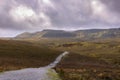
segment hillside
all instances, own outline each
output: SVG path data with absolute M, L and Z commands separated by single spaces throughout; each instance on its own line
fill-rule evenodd
M 84 30 L 79 30 L 74 32 L 76 33 L 78 38 L 85 39 L 89 39 L 87 40 L 92 39 L 99 39 L 112 38 L 120 38 L 120 28 L 115 28 L 117 29 L 98 29 Z
M 34 42 L 30 42 L 10 40 L 0 40 L 0 71 L 4 71 L 13 70 L 24 68 L 34 68 L 43 66 L 47 65 L 53 61 L 61 52 L 65 51 L 69 51 L 70 53 L 62 59 L 62 60 L 55 68 L 55 69 L 59 74 L 62 79 L 63 80 L 105 80 L 119 80 L 120 78 L 120 42 L 109 42 L 105 41 L 101 42 L 85 42 L 87 41 L 80 42 L 76 42 L 56 43 L 54 40 L 53 43 L 47 44 L 50 42 L 46 42 L 46 40 L 44 45 L 42 41 Z
M 120 28 L 115 28 L 117 29 L 96 29 L 84 30 L 70 31 L 72 32 L 60 30 L 44 30 L 39 32 L 31 33 L 26 32 L 19 35 L 14 38 L 17 39 L 37 39 L 38 40 L 42 38 L 74 38 L 84 40 L 88 40 L 99 39 L 114 38 L 120 38 Z
M 65 38 L 76 37 L 76 34 L 71 32 L 68 32 L 60 30 L 43 30 L 43 31 L 32 33 L 30 33 L 26 32 L 19 35 L 14 38 L 17 39 L 34 39 L 47 38 Z
M 3 71 L 14 70 L 24 68 L 30 68 L 28 67 L 33 68 L 33 67 L 37 68 L 35 67 L 45 66 L 52 62 L 61 52 L 54 50 L 49 49 L 46 47 L 41 47 L 40 45 L 38 46 L 34 44 L 29 42 L 19 41 L 4 40 L 0 40 L 0 72 Z
M 70 54 L 63 59 L 58 65 L 56 68 L 56 71 L 60 73 L 60 75 L 63 79 L 64 80 L 119 80 L 120 78 L 120 42 L 116 42 L 111 41 L 113 42 L 75 42 L 57 45 L 56 48 L 64 51 L 65 50 L 66 50 L 72 53 Z

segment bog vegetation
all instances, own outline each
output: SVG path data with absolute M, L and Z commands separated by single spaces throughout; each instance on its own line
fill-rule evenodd
M 120 80 L 120 41 L 109 40 L 95 41 L 77 41 L 73 39 L 72 40 L 66 39 L 42 39 L 38 41 L 30 40 L 32 41 L 21 41 L 5 40 L 1 40 L 0 43 L 0 71 L 11 70 L 19 69 L 23 68 L 36 67 L 45 66 L 52 62 L 58 55 L 64 51 L 69 51 L 70 53 L 70 54 L 63 58 L 61 62 L 55 67 L 55 70 L 59 73 L 60 77 L 64 80 Z
M 37 68 L 35 67 L 45 66 L 52 62 L 61 52 L 59 51 L 49 49 L 46 47 L 38 46 L 33 44 L 33 43 L 21 41 L 14 41 L 8 40 L 10 41 L 6 40 L 0 40 L 0 71 L 17 70 L 15 69 L 30 68 L 28 67 L 33 68 L 33 67 Z
M 71 52 L 71 54 L 64 59 L 63 59 L 61 63 L 59 63 L 56 69 L 60 74 L 60 75 L 63 79 L 64 80 L 96 80 L 120 80 L 120 42 L 71 42 L 73 43 L 61 44 L 56 46 L 58 49 L 63 50 L 67 50 Z

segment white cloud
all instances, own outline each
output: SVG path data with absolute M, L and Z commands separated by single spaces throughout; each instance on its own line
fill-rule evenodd
M 105 11 L 105 7 L 100 1 L 96 0 L 92 0 L 91 3 L 92 8 L 93 10 L 93 14 L 98 15 Z
M 53 7 L 54 7 L 53 3 L 49 0 L 42 0 L 43 2 L 43 4 Z
M 21 5 L 17 7 L 12 9 L 10 12 L 10 14 L 13 18 L 15 21 L 19 21 L 29 19 L 37 17 L 36 16 L 35 12 L 31 9 L 25 6 Z
M 21 5 L 17 6 L 11 9 L 9 13 L 11 17 L 15 22 L 19 23 L 23 23 L 24 25 L 25 26 L 32 29 L 37 29 L 35 28 L 39 29 L 50 28 L 51 27 L 51 23 L 50 18 L 44 13 L 44 9 L 43 11 L 41 10 L 38 12 L 37 12 L 31 8 L 24 5 Z

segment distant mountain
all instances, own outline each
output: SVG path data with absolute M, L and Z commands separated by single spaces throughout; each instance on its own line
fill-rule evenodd
M 16 39 L 33 39 L 48 38 L 75 38 L 84 40 L 85 39 L 89 39 L 87 40 L 93 39 L 97 39 L 112 38 L 120 38 L 120 28 L 116 28 L 114 29 L 96 29 L 82 30 L 77 30 L 72 32 L 61 30 L 44 30 L 39 32 L 31 33 L 26 32 L 19 35 L 14 38 Z
M 63 38 L 76 37 L 76 34 L 71 32 L 64 31 L 60 30 L 43 30 L 45 31 L 42 31 L 46 33 L 41 37 L 50 38 Z
M 15 38 L 18 39 L 34 39 L 47 38 L 65 38 L 76 37 L 76 34 L 73 32 L 69 32 L 61 30 L 43 30 L 43 31 L 32 33 L 30 33 L 26 32 L 16 36 Z
M 29 38 L 33 35 L 31 34 L 33 33 L 25 32 L 21 34 L 16 36 L 16 38 Z
M 99 39 L 108 38 L 120 38 L 120 28 L 117 28 L 113 29 L 98 29 L 84 30 L 79 30 L 74 32 L 76 33 L 78 38 L 87 39 L 97 39 L 101 38 Z

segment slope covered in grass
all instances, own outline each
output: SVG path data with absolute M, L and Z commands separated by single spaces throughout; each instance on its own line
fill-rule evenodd
M 119 80 L 120 78 L 120 67 L 117 67 L 111 64 L 109 64 L 102 60 L 99 60 L 99 59 L 87 56 L 80 55 L 80 54 L 71 53 L 67 56 L 57 65 L 56 70 L 60 75 L 63 80 Z
M 52 62 L 61 52 L 54 50 L 48 49 L 47 47 L 43 47 L 39 45 L 39 46 L 34 45 L 33 43 L 20 41 L 4 40 L 0 40 L 0 71 L 11 70 L 24 68 L 33 67 L 38 67 L 45 66 Z
M 67 56 L 60 62 L 56 68 L 57 72 L 59 72 L 61 77 L 63 78 L 63 80 L 95 80 L 120 80 L 120 43 L 118 42 L 73 42 L 71 43 L 61 44 L 55 47 L 61 50 L 66 50 L 72 53 Z
M 120 63 L 120 42 L 115 42 L 116 41 L 112 42 L 75 42 L 63 44 L 58 45 L 57 48 L 61 50 L 67 50 L 71 52 L 76 53 L 83 55 L 92 57 L 97 58 L 101 60 L 105 60 L 103 61 L 110 63 L 108 64 L 118 65 L 119 67 Z

